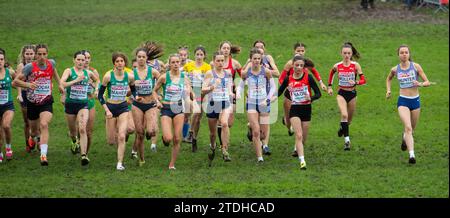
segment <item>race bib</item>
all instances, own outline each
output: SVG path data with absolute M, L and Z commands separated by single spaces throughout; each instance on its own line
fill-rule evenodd
M 138 80 L 135 82 L 136 90 L 138 95 L 151 95 L 153 87 L 152 86 L 152 82 L 148 80 Z
M 72 85 L 70 90 L 70 94 L 69 98 L 75 100 L 83 100 L 87 99 L 88 86 L 79 84 L 77 85 Z
M 355 81 L 355 74 L 353 73 L 340 73 L 339 76 L 339 86 L 350 87 L 354 85 L 355 84 L 350 84 L 349 81 Z
M 110 99 L 114 101 L 125 101 L 126 96 L 128 91 L 128 86 L 118 85 L 111 85 L 111 88 Z
M 165 97 L 165 99 L 171 102 L 177 102 L 182 100 L 182 91 L 180 87 L 175 85 L 171 85 L 166 88 Z
M 292 103 L 293 104 L 299 104 L 305 102 L 310 101 L 310 95 L 307 86 L 302 86 L 304 87 L 294 89 L 291 93 Z
M 9 90 L 0 90 L 0 104 L 6 104 L 8 102 Z
M 414 86 L 414 83 L 412 82 L 416 81 L 416 74 L 414 70 L 410 70 L 406 72 L 399 72 L 397 76 L 399 81 L 400 87 L 401 88 L 409 88 Z

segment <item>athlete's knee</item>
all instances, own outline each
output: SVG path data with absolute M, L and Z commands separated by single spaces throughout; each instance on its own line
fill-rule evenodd
M 261 136 L 261 132 L 260 132 L 259 128 L 256 128 L 252 129 L 252 134 L 253 138 L 258 138 L 258 140 Z
M 299 132 L 295 134 L 296 141 L 302 141 L 303 143 L 304 138 L 302 133 L 300 132 Z
M 412 134 L 413 130 L 411 126 L 405 126 L 404 130 L 405 134 Z
M 78 130 L 80 134 L 87 134 L 86 126 L 79 126 Z
M 41 131 L 42 130 L 47 130 L 49 126 L 49 125 L 47 121 L 40 121 L 39 126 Z
M 117 137 L 118 142 L 121 142 L 125 141 L 126 137 L 125 134 L 119 134 Z
M 181 137 L 179 136 L 175 136 L 174 135 L 173 140 L 174 145 L 177 145 L 181 143 Z

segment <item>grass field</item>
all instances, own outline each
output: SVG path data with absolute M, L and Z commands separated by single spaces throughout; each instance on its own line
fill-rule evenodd
M 93 56 L 93 66 L 102 74 L 112 67 L 111 52 L 122 51 L 130 56 L 140 42 L 152 39 L 165 44 L 165 57 L 179 46 L 185 44 L 192 48 L 200 44 L 205 46 L 210 56 L 222 40 L 228 40 L 242 47 L 242 53 L 236 57 L 242 64 L 246 60 L 253 40 L 264 39 L 268 53 L 272 54 L 280 69 L 291 56 L 293 43 L 300 41 L 307 44 L 307 56 L 313 59 L 324 80 L 333 64 L 341 60 L 339 53 L 343 41 L 352 41 L 362 55 L 359 62 L 368 81 L 367 85 L 358 88 L 358 102 L 356 115 L 350 129 L 353 148 L 351 152 L 343 152 L 343 139 L 336 136 L 340 116 L 335 97 L 326 95 L 314 103 L 312 123 L 305 151 L 308 171 L 300 171 L 297 159 L 290 157 L 295 138 L 287 136 L 286 128 L 279 122 L 272 125 L 270 146 L 273 152 L 262 165 L 257 165 L 253 148 L 245 137 L 246 114 L 237 114 L 235 124 L 231 129 L 230 164 L 217 159 L 212 168 L 208 167 L 207 154 L 209 142 L 206 119 L 202 119 L 198 153 L 191 153 L 189 144 L 183 144 L 175 173 L 167 170 L 171 151 L 159 141 L 157 154 L 152 152 L 147 140 L 145 166 L 139 167 L 129 156 L 134 137 L 128 142 L 125 162 L 126 172 L 116 172 L 116 149 L 106 145 L 103 110 L 97 101 L 97 116 L 94 141 L 90 153 L 91 165 L 82 169 L 78 156 L 71 155 L 62 104 L 54 103 L 54 115 L 50 129 L 49 167 L 40 167 L 38 153 L 25 153 L 20 108 L 16 101 L 16 112 L 13 123 L 13 148 L 16 156 L 13 161 L 0 164 L 0 197 L 286 197 L 290 198 L 307 197 L 449 197 L 449 191 L 449 96 L 449 32 L 448 13 L 434 14 L 432 8 L 408 12 L 398 3 L 377 3 L 377 10 L 366 12 L 358 9 L 359 1 L 294 0 L 282 1 L 194 1 L 149 1 L 139 0 L 128 2 L 115 0 L 77 1 L 36 0 L 32 1 L 22 0 L 12 1 L 0 0 L 0 28 L 1 36 L 0 47 L 6 50 L 8 58 L 13 65 L 22 45 L 29 43 L 47 43 L 50 49 L 49 57 L 56 60 L 59 73 L 72 65 L 72 53 L 82 49 L 89 49 Z M 403 128 L 397 114 L 396 103 L 399 83 L 393 82 L 394 99 L 385 100 L 385 79 L 390 68 L 399 62 L 395 49 L 402 43 L 410 45 L 413 59 L 422 66 L 429 79 L 438 85 L 420 89 L 422 108 L 421 118 L 415 133 L 415 150 L 418 162 L 413 167 L 407 163 L 408 153 L 400 151 L 400 135 Z

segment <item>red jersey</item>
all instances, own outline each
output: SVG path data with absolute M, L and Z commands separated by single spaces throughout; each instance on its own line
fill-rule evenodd
M 343 62 L 339 62 L 337 65 L 337 70 L 339 83 L 339 87 L 344 88 L 351 88 L 355 86 L 356 84 L 353 85 L 348 82 L 352 79 L 355 83 L 356 81 L 356 68 L 355 64 L 356 62 L 351 61 L 349 66 L 344 66 Z M 329 80 L 329 84 L 332 84 L 333 82 L 334 71 L 333 70 L 330 74 Z
M 291 67 L 287 73 L 284 69 L 282 72 L 279 78 L 279 84 L 283 84 L 282 83 L 287 75 L 292 75 L 294 71 Z M 316 68 L 309 69 L 313 74 L 317 81 L 321 81 L 322 80 L 320 75 Z M 308 69 L 307 68 L 303 68 L 303 72 L 307 74 L 308 73 Z
M 33 90 L 31 89 L 27 89 L 27 97 L 28 101 L 34 104 L 44 104 L 52 101 L 52 79 L 54 71 L 53 66 L 50 61 L 46 60 L 46 69 L 42 70 L 39 67 L 36 62 L 32 62 L 32 68 L 31 73 L 28 77 L 28 82 L 32 82 L 36 83 L 37 87 Z
M 287 88 L 290 94 L 292 103 L 290 104 L 293 105 L 304 105 L 311 104 L 311 87 L 309 83 L 309 75 L 308 73 L 304 73 L 303 78 L 299 80 L 294 78 L 292 73 L 289 77 L 288 87 Z

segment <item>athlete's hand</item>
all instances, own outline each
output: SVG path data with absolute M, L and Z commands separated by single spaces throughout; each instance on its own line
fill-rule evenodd
M 107 119 L 111 119 L 113 117 L 112 113 L 108 110 L 106 112 L 106 117 Z
M 35 82 L 30 82 L 32 83 L 28 83 L 28 88 L 29 88 L 33 90 L 37 88 L 37 86 Z
M 58 86 L 60 94 L 63 94 L 65 90 L 63 86 L 61 85 Z
M 142 102 L 143 101 L 143 97 L 139 96 L 136 96 L 136 99 L 134 99 L 138 102 Z
M 328 87 L 328 91 L 327 91 L 330 96 L 333 94 L 333 91 L 331 87 Z
M 77 81 L 80 82 L 84 80 L 85 79 L 85 75 L 81 75 L 77 77 Z
M 65 94 L 61 94 L 60 98 L 60 102 L 64 105 L 66 99 L 66 95 Z
M 321 88 L 323 91 L 327 91 L 327 88 L 323 82 L 320 83 Z
M 133 99 L 129 97 L 128 99 L 127 97 L 127 104 L 130 105 L 132 104 L 133 100 Z
M 21 104 L 23 101 L 22 95 L 20 94 L 18 94 L 17 99 Z
M 276 101 L 277 97 L 276 95 L 275 95 L 271 97 L 270 101 L 272 104 L 272 102 Z
M 157 101 L 156 104 L 157 108 L 159 109 L 163 108 L 163 106 L 160 101 Z
M 386 94 L 386 99 L 390 99 L 391 95 L 391 91 L 387 91 Z
M 349 80 L 348 83 L 353 86 L 357 83 L 353 80 Z

